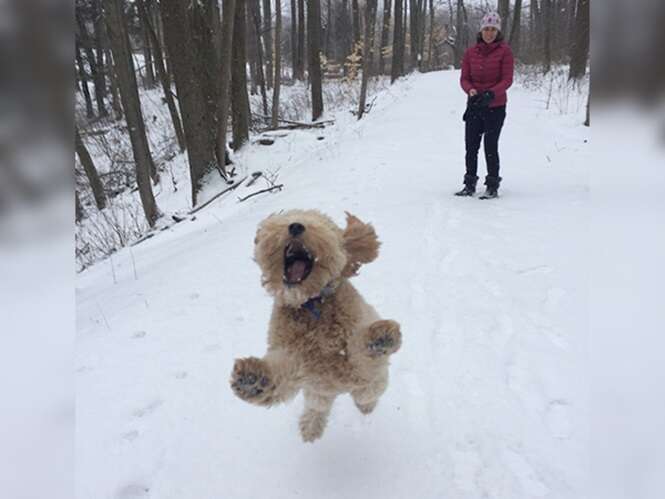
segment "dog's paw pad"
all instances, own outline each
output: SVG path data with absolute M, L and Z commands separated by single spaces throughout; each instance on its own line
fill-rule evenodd
M 355 404 L 358 409 L 361 413 L 367 415 L 374 411 L 378 401 L 375 400 L 368 403 L 360 403 L 356 402 Z
M 372 324 L 369 329 L 369 340 L 366 345 L 368 351 L 370 356 L 375 357 L 393 353 L 397 351 L 401 344 L 401 334 L 399 324 L 391 320 L 380 320 Z
M 260 359 L 252 358 L 236 360 L 231 379 L 231 386 L 237 396 L 244 400 L 253 401 L 257 399 L 265 397 L 274 387 L 271 383 L 270 375 L 267 368 Z

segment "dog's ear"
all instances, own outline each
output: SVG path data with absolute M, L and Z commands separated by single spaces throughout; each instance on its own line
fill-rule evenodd
M 352 214 L 345 212 L 347 216 L 346 223 L 346 227 L 343 233 L 344 248 L 347 254 L 348 259 L 345 267 L 342 272 L 342 277 L 350 277 L 356 275 L 358 270 L 362 264 L 371 262 L 377 258 L 380 244 L 374 229 L 371 224 L 364 223 Z

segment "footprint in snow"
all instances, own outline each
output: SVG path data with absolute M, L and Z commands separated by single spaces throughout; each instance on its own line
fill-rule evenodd
M 133 416 L 136 418 L 142 418 L 152 413 L 164 403 L 160 400 L 155 400 L 143 408 L 138 409 L 133 412 Z
M 147 335 L 146 331 L 137 331 L 133 333 L 132 338 L 134 339 L 138 339 L 143 338 Z
M 555 438 L 562 440 L 570 439 L 572 427 L 570 420 L 570 405 L 564 400 L 553 400 L 549 402 L 546 410 L 545 419 L 551 435 Z
M 134 430 L 121 434 L 122 439 L 128 441 L 128 442 L 132 442 L 138 438 L 139 434 L 139 432 L 135 430 Z
M 150 489 L 146 485 L 133 483 L 125 486 L 118 490 L 118 492 L 114 495 L 118 499 L 138 499 L 145 498 L 149 497 L 149 493 Z
M 175 378 L 178 379 L 183 379 L 187 377 L 188 375 L 189 374 L 185 371 L 180 371 L 175 374 Z

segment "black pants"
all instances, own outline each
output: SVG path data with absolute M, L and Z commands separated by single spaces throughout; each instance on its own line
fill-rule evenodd
M 498 145 L 499 136 L 506 116 L 506 106 L 492 108 L 486 108 L 470 113 L 466 121 L 465 133 L 466 153 L 466 174 L 471 177 L 476 177 L 478 168 L 478 152 L 480 147 L 481 139 L 484 134 L 484 151 L 486 160 L 488 177 L 498 177 L 500 164 L 499 162 Z

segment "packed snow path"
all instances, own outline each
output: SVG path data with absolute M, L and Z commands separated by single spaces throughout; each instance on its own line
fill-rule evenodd
M 417 75 L 382 92 L 370 114 L 358 124 L 348 113 L 339 114 L 336 125 L 323 131 L 300 131 L 281 138 L 271 148 L 252 148 L 241 157 L 247 171 L 279 167 L 280 194 L 264 194 L 239 204 L 235 193 L 201 211 L 195 221 L 186 221 L 83 272 L 78 279 L 77 298 L 78 314 L 76 482 L 78 498 L 394 498 L 580 498 L 586 470 L 585 373 L 588 305 L 584 246 L 588 237 L 587 136 L 580 114 L 564 116 L 544 109 L 543 96 L 515 86 L 509 93 L 507 118 L 500 144 L 503 182 L 499 200 L 454 197 L 464 173 L 463 112 L 465 100 L 458 85 L 458 71 Z M 374 225 L 383 243 L 379 259 L 363 268 L 353 283 L 381 315 L 401 322 L 404 344 L 392 361 L 390 386 L 372 415 L 362 416 L 347 395 L 337 398 L 324 437 L 313 444 L 302 444 L 297 426 L 303 399 L 268 410 L 245 403 L 233 396 L 228 381 L 234 357 L 263 354 L 271 301 L 261 287 L 258 269 L 251 257 L 256 224 L 271 212 L 295 207 L 321 209 L 343 225 L 345 209 Z M 485 168 L 481 149 L 480 172 Z

